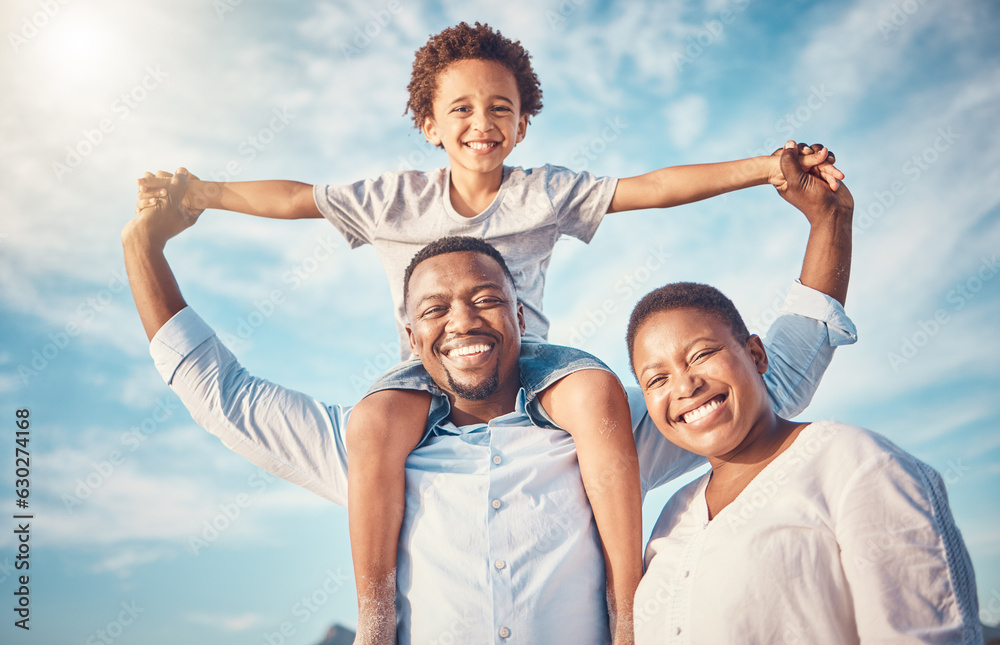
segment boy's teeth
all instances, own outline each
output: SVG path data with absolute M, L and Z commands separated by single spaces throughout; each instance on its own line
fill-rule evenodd
M 475 345 L 457 348 L 449 351 L 448 354 L 449 357 L 460 356 L 465 356 L 488 351 L 491 346 L 484 344 Z
M 702 418 L 718 408 L 721 404 L 721 400 L 717 399 L 713 399 L 705 404 L 683 415 L 683 421 L 686 423 L 690 423 Z
M 482 150 L 494 147 L 497 144 L 493 142 L 470 142 L 465 144 L 474 149 L 478 149 Z

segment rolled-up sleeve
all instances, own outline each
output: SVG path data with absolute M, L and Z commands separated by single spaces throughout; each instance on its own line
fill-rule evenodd
M 225 446 L 268 472 L 343 506 L 347 504 L 347 464 L 344 430 L 350 408 L 327 406 L 314 398 L 249 374 L 202 319 L 189 306 L 177 314 L 160 329 L 151 341 L 150 351 L 157 369 L 163 379 L 179 397 L 197 423 L 219 438 Z
M 802 412 L 812 399 L 831 360 L 836 347 L 856 343 L 857 335 L 855 327 L 840 303 L 823 293 L 807 287 L 796 281 L 791 287 L 780 314 L 767 331 L 764 342 L 769 358 L 769 369 L 764 376 L 774 410 L 782 417 L 791 418 Z

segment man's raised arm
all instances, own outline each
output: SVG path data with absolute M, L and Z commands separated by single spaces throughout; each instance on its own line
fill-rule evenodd
M 328 406 L 305 394 L 285 388 L 248 373 L 212 331 L 185 302 L 163 253 L 166 242 L 197 220 L 179 204 L 188 175 L 181 168 L 171 180 L 168 199 L 154 207 L 142 208 L 122 233 L 126 267 L 135 302 L 150 342 L 150 350 L 158 371 L 199 425 L 218 437 L 228 448 L 270 473 L 298 485 L 336 503 L 347 506 L 347 462 L 343 431 L 346 424 L 346 410 L 338 406 Z
M 765 342 L 770 360 L 770 368 L 764 376 L 775 411 L 782 417 L 791 418 L 799 414 L 810 402 L 837 346 L 854 343 L 857 337 L 854 325 L 843 310 L 849 280 L 852 248 L 851 238 L 854 201 L 847 187 L 841 182 L 835 190 L 804 170 L 800 162 L 800 152 L 791 140 L 779 154 L 785 182 L 777 187 L 779 194 L 804 214 L 810 222 L 810 231 L 799 284 L 793 284 L 780 315 L 767 331 Z
M 805 170 L 800 163 L 800 154 L 793 142 L 788 142 L 781 152 L 780 165 L 786 183 L 777 190 L 783 198 L 804 213 L 810 224 L 810 231 L 800 279 L 801 284 L 826 294 L 844 305 L 849 282 L 852 250 L 852 228 L 854 201 L 850 191 L 841 182 L 836 190 L 831 190 L 827 185 Z
M 126 270 L 135 303 L 148 339 L 152 340 L 157 331 L 169 320 L 187 306 L 163 253 L 167 241 L 195 223 L 197 216 L 191 217 L 179 207 L 178 196 L 184 196 L 188 179 L 187 171 L 181 167 L 170 179 L 170 184 L 165 201 L 157 206 L 142 209 L 123 229 L 122 240 Z

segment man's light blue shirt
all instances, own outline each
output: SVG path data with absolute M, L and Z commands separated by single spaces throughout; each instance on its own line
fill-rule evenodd
M 406 505 L 397 558 L 397 615 L 399 643 L 603 643 L 609 640 L 604 563 L 599 537 L 581 479 L 574 444 L 568 432 L 539 428 L 521 389 L 514 411 L 485 424 L 457 427 L 448 420 L 439 423 L 406 460 Z M 265 470 L 345 507 L 347 498 L 347 457 L 343 434 L 351 407 L 331 405 L 249 374 L 196 313 L 187 307 L 165 324 L 151 341 L 151 354 L 162 377 L 180 397 L 196 421 L 234 451 Z M 774 407 L 783 417 L 795 416 L 810 400 L 837 346 L 856 341 L 855 328 L 838 303 L 820 293 L 796 283 L 765 339 L 771 367 L 765 376 Z M 702 464 L 704 460 L 667 442 L 648 418 L 638 389 L 628 387 L 643 493 Z

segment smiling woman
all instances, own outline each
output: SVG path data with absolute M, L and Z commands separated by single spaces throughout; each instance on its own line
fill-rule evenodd
M 925 642 L 982 643 L 972 565 L 949 508 L 940 474 L 874 432 L 833 422 L 794 423 L 772 413 L 762 375 L 767 371 L 767 357 L 759 337 L 749 335 L 732 302 L 711 286 L 680 282 L 655 290 L 640 301 L 632 315 L 628 335 L 630 355 L 650 416 L 663 435 L 679 446 L 709 458 L 711 472 L 680 490 L 663 509 L 645 553 L 646 571 L 636 595 L 634 610 L 637 643 L 660 643 L 668 635 L 682 642 L 780 642 L 839 643 L 894 642 L 904 638 Z

